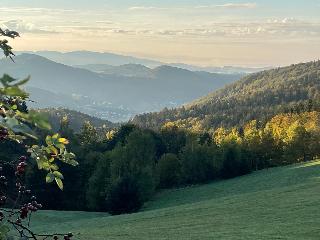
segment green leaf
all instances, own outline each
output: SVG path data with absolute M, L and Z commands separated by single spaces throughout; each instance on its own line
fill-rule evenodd
M 55 178 L 55 175 L 53 173 L 49 172 L 46 177 L 46 183 L 52 183 Z
M 8 84 L 17 80 L 13 78 L 7 74 L 4 74 L 2 78 L 1 77 L 0 81 L 3 85 L 4 87 L 11 86 Z
M 57 133 L 53 135 L 52 138 L 53 139 L 57 139 L 61 136 Z
M 15 133 L 20 133 L 33 138 L 36 139 L 37 139 L 33 130 L 28 126 L 20 122 L 14 117 L 7 117 L 1 119 L 1 124 L 5 126 L 7 128 L 11 130 Z
M 43 169 L 44 169 L 48 171 L 51 169 L 51 166 L 49 162 L 47 161 L 45 161 L 45 163 L 44 161 L 42 165 Z
M 67 162 L 66 163 L 72 166 L 78 166 L 79 164 L 77 161 L 72 159 L 73 160 L 70 160 Z
M 63 175 L 61 175 L 63 174 L 58 171 L 54 171 L 53 173 L 55 177 L 60 179 L 64 179 Z
M 48 135 L 45 140 L 46 144 L 49 146 L 53 144 L 52 141 L 52 140 L 51 136 Z
M 3 89 L 1 89 L 1 93 L 4 95 L 12 97 L 22 97 L 20 98 L 25 99 L 30 95 L 23 90 L 16 86 L 9 86 L 11 87 L 7 87 Z
M 75 160 L 75 154 L 68 152 L 65 150 L 63 154 L 61 159 L 60 160 L 65 163 L 70 165 L 75 166 L 76 166 L 80 164 Z
M 59 144 L 55 144 L 56 147 L 60 149 L 60 153 L 63 153 L 65 149 L 66 148 L 64 144 L 60 143 Z
M 34 125 L 39 128 L 46 130 L 51 130 L 51 126 L 48 120 L 48 117 L 45 115 L 41 113 L 39 113 L 33 110 L 30 110 L 28 114 L 29 115 L 29 119 L 33 125 Z
M 39 113 L 34 110 L 30 110 L 28 113 L 24 113 L 19 111 L 16 112 L 17 117 L 41 129 L 47 130 L 51 130 L 51 126 L 46 115 Z
M 58 165 L 54 164 L 51 164 L 50 167 L 51 170 L 56 171 L 59 169 Z
M 54 146 L 50 146 L 49 148 L 51 152 L 49 152 L 55 155 L 58 155 L 58 151 Z
M 55 180 L 58 186 L 62 191 L 63 189 L 63 183 L 61 179 L 59 178 L 55 178 Z
M 30 80 L 30 76 L 28 77 L 27 78 L 20 81 L 14 84 L 14 86 L 19 86 L 24 85 Z

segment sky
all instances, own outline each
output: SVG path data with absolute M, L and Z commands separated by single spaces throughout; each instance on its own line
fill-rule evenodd
M 75 1 L 57 0 L 1 0 L 0 7 L 0 27 L 19 31 L 22 37 L 11 43 L 15 50 L 51 50 L 64 51 L 86 50 L 102 52 L 110 52 L 154 59 L 169 63 L 185 63 L 203 66 L 248 66 L 252 67 L 271 66 L 282 66 L 294 63 L 320 59 L 320 0 L 229 0 L 141 0 L 137 1 L 121 0 L 79 0 Z

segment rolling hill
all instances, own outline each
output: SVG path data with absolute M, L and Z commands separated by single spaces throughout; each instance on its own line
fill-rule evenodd
M 149 78 L 153 78 L 154 76 L 152 69 L 140 64 L 126 64 L 118 66 L 114 66 L 103 64 L 91 64 L 87 65 L 79 65 L 75 67 L 77 67 L 89 70 L 94 72 L 108 74 L 121 76 L 134 77 Z
M 144 211 L 139 213 L 111 217 L 107 214 L 100 213 L 42 211 L 33 217 L 35 226 L 41 226 L 41 228 L 33 228 L 37 231 L 62 232 L 72 231 L 75 235 L 75 239 L 90 239 L 94 240 L 113 239 L 135 239 L 139 240 L 150 239 L 239 239 L 253 240 L 260 239 L 307 239 L 311 240 L 319 238 L 320 198 L 319 194 L 320 186 L 320 161 L 300 164 L 259 171 L 252 174 L 237 178 L 205 185 L 165 191 L 157 195 L 154 199 L 146 205 Z
M 39 104 L 38 108 L 47 107 L 62 107 L 72 109 L 115 122 L 127 120 L 138 113 L 154 111 L 158 111 L 165 107 L 175 107 L 195 99 L 227 84 L 235 81 L 239 79 L 241 75 L 237 74 L 233 75 L 227 74 L 215 74 L 200 72 L 194 72 L 183 69 L 167 66 L 162 66 L 152 69 L 138 65 L 127 65 L 121 68 L 122 75 L 113 73 L 98 73 L 83 69 L 64 65 L 33 54 L 21 54 L 16 57 L 14 63 L 7 59 L 0 60 L 0 74 L 7 73 L 17 78 L 23 78 L 31 74 L 32 79 L 27 86 L 31 88 L 33 94 L 30 96 L 38 102 L 47 104 Z M 145 70 L 150 71 L 150 75 L 142 76 L 138 74 Z M 127 70 L 125 75 L 124 67 Z M 55 106 L 52 102 L 58 103 Z M 129 70 L 132 74 L 128 75 Z M 32 106 L 37 107 L 34 103 Z M 44 90 L 43 94 L 40 90 Z
M 72 66 L 74 65 L 97 64 L 105 64 L 117 66 L 130 63 L 139 64 L 145 65 L 151 67 L 156 67 L 164 64 L 161 62 L 148 59 L 134 57 L 105 52 L 80 51 L 66 52 L 65 53 L 54 51 L 37 51 L 35 52 L 22 52 L 25 53 L 29 53 L 38 55 L 49 59 L 56 62 Z
M 117 125 L 113 123 L 106 120 L 104 120 L 79 112 L 72 110 L 65 109 L 59 108 L 45 108 L 47 109 L 43 109 L 37 110 L 42 114 L 46 115 L 54 131 L 58 131 L 60 127 L 61 120 L 66 116 L 69 122 L 69 126 L 73 131 L 78 132 L 80 131 L 85 121 L 89 121 L 91 124 L 97 128 L 113 128 L 117 126 Z
M 294 110 L 309 110 L 305 108 L 320 108 L 320 61 L 303 63 L 252 74 L 244 77 L 239 81 L 225 87 L 180 108 L 153 113 L 145 114 L 138 116 L 133 119 L 134 123 L 140 126 L 150 128 L 158 128 L 168 121 L 187 120 L 193 119 L 200 122 L 204 128 L 215 128 L 221 126 L 232 127 L 237 125 L 241 125 L 253 119 L 261 120 L 265 120 L 280 112 L 286 112 Z

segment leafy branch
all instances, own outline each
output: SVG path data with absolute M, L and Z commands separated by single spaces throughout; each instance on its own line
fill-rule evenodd
M 55 181 L 59 188 L 63 191 L 63 174 L 59 171 L 58 162 L 62 162 L 76 167 L 78 164 L 73 153 L 67 151 L 66 145 L 70 142 L 58 134 L 46 137 L 44 146 L 36 144 L 29 146 L 26 142 L 38 140 L 38 137 L 35 131 L 36 129 L 51 130 L 51 127 L 47 119 L 36 111 L 28 110 L 26 103 L 29 99 L 29 95 L 22 87 L 29 81 L 29 77 L 20 81 L 5 74 L 0 79 L 0 141 L 13 141 L 23 146 L 30 155 L 37 163 L 38 168 L 47 172 L 46 181 L 48 183 Z M 22 156 L 16 161 L 8 162 L 0 161 L 0 207 L 4 207 L 0 211 L 0 239 L 6 239 L 10 230 L 9 226 L 4 223 L 5 219 L 18 233 L 21 239 L 46 239 L 50 238 L 56 240 L 63 236 L 63 240 L 68 240 L 72 238 L 72 233 L 64 234 L 36 234 L 30 228 L 31 215 L 43 206 L 36 201 L 36 196 L 30 196 L 31 190 L 27 188 L 24 182 L 28 156 Z M 15 170 L 15 185 L 17 194 L 15 198 L 11 199 L 7 191 L 8 181 L 12 182 L 12 179 L 7 179 L 4 174 L 2 164 Z M 9 57 L 13 61 L 14 54 L 12 48 L 9 44 L 7 39 L 0 39 L 0 48 L 6 57 Z M 7 30 L 2 30 L 0 27 L 0 36 L 13 39 L 20 36 L 18 32 Z M 8 206 L 9 199 L 13 203 L 10 209 Z

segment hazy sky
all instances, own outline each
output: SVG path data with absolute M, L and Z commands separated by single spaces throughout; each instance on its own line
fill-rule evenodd
M 23 36 L 12 45 L 18 50 L 58 50 L 62 51 L 83 50 L 106 51 L 156 59 L 168 62 L 182 62 L 206 66 L 213 65 L 271 66 L 285 65 L 302 61 L 314 60 L 320 58 L 320 0 L 263 0 L 245 1 L 235 0 L 231 1 L 217 0 L 142 0 L 138 1 L 120 0 L 79 0 L 75 1 L 57 0 L 1 0 L 0 7 L 0 27 L 18 30 Z

